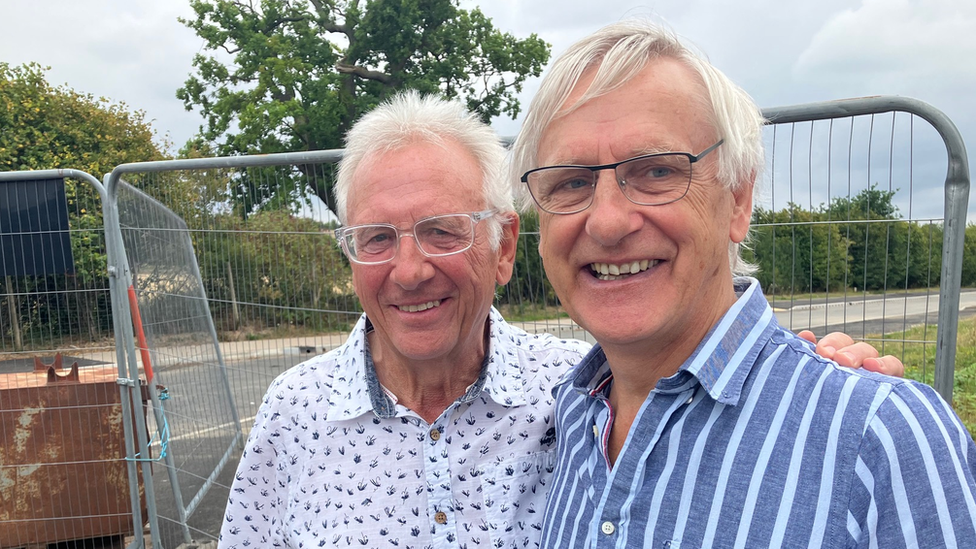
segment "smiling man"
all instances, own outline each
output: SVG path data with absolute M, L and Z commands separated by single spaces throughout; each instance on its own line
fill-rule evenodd
M 518 231 L 510 185 L 501 175 L 505 152 L 493 131 L 456 104 L 410 93 L 397 96 L 362 118 L 349 133 L 337 183 L 338 213 L 343 225 L 335 234 L 351 263 L 355 289 L 365 312 L 343 346 L 286 371 L 269 388 L 245 447 L 228 502 L 220 539 L 220 547 L 529 547 L 537 544 L 553 460 L 552 384 L 589 349 L 588 343 L 529 334 L 506 323 L 492 305 L 496 285 L 507 283 L 512 274 Z
M 410 93 L 397 96 L 362 118 L 349 134 L 335 192 L 342 226 L 335 235 L 351 263 L 355 289 L 365 312 L 343 346 L 290 369 L 273 382 L 255 419 L 228 499 L 219 546 L 224 547 L 537 547 L 555 459 L 554 383 L 590 349 L 587 343 L 528 333 L 508 324 L 491 306 L 496 286 L 507 283 L 512 274 L 518 230 L 509 183 L 500 175 L 505 153 L 493 131 L 455 104 Z M 857 344 L 841 349 L 857 362 L 877 362 L 875 349 Z M 842 333 L 823 340 L 835 348 L 850 341 Z
M 931 388 L 918 383 L 842 368 L 813 354 L 811 347 L 779 326 L 755 279 L 732 276 L 750 272 L 737 253 L 749 230 L 754 185 L 763 164 L 761 113 L 749 96 L 669 32 L 645 21 L 626 21 L 606 27 L 571 47 L 547 73 L 514 147 L 515 170 L 540 214 L 540 250 L 549 279 L 571 317 L 594 336 L 599 343 L 556 390 L 557 464 L 543 530 L 543 547 L 976 547 L 974 463 L 976 447 L 958 418 Z

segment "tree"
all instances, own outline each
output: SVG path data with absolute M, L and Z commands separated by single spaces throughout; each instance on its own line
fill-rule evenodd
M 962 274 L 962 285 L 966 287 L 976 287 L 976 224 L 971 223 L 966 226 L 964 244 Z
M 743 255 L 747 261 L 757 264 L 761 269 L 755 274 L 768 294 L 811 292 L 843 289 L 845 271 L 848 267 L 851 259 L 847 253 L 852 243 L 845 238 L 837 225 L 824 223 L 826 216 L 823 211 L 807 211 L 791 202 L 786 209 L 776 212 L 756 207 L 751 221 L 752 231 L 749 244 Z
M 211 302 L 212 313 L 222 329 L 234 330 L 243 326 L 252 332 L 287 325 L 318 331 L 329 330 L 349 330 L 349 320 L 357 317 L 335 312 L 361 310 L 351 284 L 351 273 L 346 260 L 327 227 L 309 219 L 292 216 L 284 211 L 259 211 L 245 221 L 234 215 L 218 215 L 210 219 L 210 230 L 191 232 L 200 262 L 202 280 Z M 238 303 L 245 304 L 246 310 L 238 316 Z M 247 238 L 240 237 L 246 232 Z
M 189 111 L 198 107 L 206 121 L 198 141 L 214 143 L 219 154 L 261 153 L 341 148 L 343 136 L 359 116 L 399 89 L 411 89 L 461 99 L 486 122 L 504 113 L 514 118 L 521 108 L 516 96 L 528 76 L 538 76 L 549 57 L 549 45 L 533 34 L 523 40 L 495 29 L 490 19 L 477 9 L 459 9 L 457 0 L 260 0 L 190 0 L 196 17 L 180 20 L 203 38 L 210 55 L 197 55 L 194 60 L 196 71 L 176 93 Z M 303 181 L 334 212 L 330 177 L 305 172 Z M 275 187 L 242 193 L 268 199 L 280 191 Z
M 874 290 L 905 288 L 924 288 L 938 285 L 940 281 L 943 228 L 937 223 L 923 224 L 902 220 L 893 200 L 895 191 L 884 191 L 872 186 L 851 197 L 837 197 L 827 206 L 822 205 L 810 212 L 793 203 L 777 213 L 756 206 L 753 213 L 750 243 L 744 254 L 745 259 L 758 265 L 760 269 L 756 275 L 768 293 L 793 292 L 837 291 L 847 288 Z
M 916 222 L 903 221 L 894 200 L 895 191 L 879 190 L 875 184 L 851 198 L 835 198 L 827 209 L 832 222 L 842 222 L 842 233 L 851 240 L 850 254 L 853 259 L 850 268 L 849 284 L 867 290 L 922 287 L 939 284 L 940 278 L 942 228 L 934 225 L 919 226 Z
M 127 105 L 75 91 L 64 86 L 52 87 L 45 78 L 45 69 L 35 63 L 13 67 L 0 61 L 0 171 L 70 168 L 80 170 L 99 177 L 121 163 L 162 159 L 166 155 L 153 139 L 153 132 L 142 111 L 131 111 Z M 14 281 L 17 292 L 29 296 L 18 300 L 18 313 L 24 326 L 41 334 L 74 333 L 71 326 L 77 326 L 93 339 L 110 327 L 105 250 L 101 204 L 96 191 L 87 183 L 67 179 L 65 183 L 72 251 L 76 272 L 67 282 L 75 287 L 64 288 L 65 282 L 54 277 L 25 277 Z

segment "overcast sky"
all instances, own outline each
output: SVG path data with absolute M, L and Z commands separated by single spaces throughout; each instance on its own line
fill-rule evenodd
M 972 150 L 976 150 L 976 61 L 976 3 L 972 0 L 737 0 L 665 0 L 656 2 L 556 0 L 463 0 L 463 7 L 480 6 L 500 29 L 522 37 L 534 32 L 550 43 L 556 56 L 572 42 L 605 24 L 636 14 L 661 18 L 708 55 L 712 62 L 748 91 L 762 107 L 879 94 L 904 95 L 924 100 L 944 111 L 956 124 Z M 0 60 L 13 64 L 35 61 L 50 68 L 48 81 L 129 104 L 131 108 L 144 110 L 160 138 L 167 137 L 177 148 L 198 130 L 200 116 L 186 112 L 174 93 L 191 72 L 192 57 L 201 50 L 202 40 L 176 20 L 180 16 L 189 16 L 190 9 L 184 0 L 0 0 Z M 493 125 L 502 136 L 517 133 L 519 121 L 499 120 Z M 524 92 L 523 110 L 538 84 L 532 81 Z M 976 221 L 976 193 L 971 193 L 969 218 Z M 942 204 L 938 193 L 927 200 L 931 204 Z

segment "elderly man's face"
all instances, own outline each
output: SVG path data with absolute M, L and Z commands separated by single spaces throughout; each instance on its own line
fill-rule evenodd
M 376 329 L 372 351 L 375 357 L 391 353 L 403 360 L 425 360 L 468 355 L 482 350 L 484 326 L 493 298 L 496 283 L 505 284 L 511 276 L 518 222 L 505 228 L 503 242 L 498 250 L 492 252 L 487 237 L 487 221 L 481 221 L 475 228 L 475 242 L 468 251 L 444 257 L 428 257 L 421 253 L 412 237 L 401 238 L 397 255 L 391 262 L 378 265 L 352 265 L 354 286 L 364 309 Z M 420 142 L 365 160 L 355 175 L 348 198 L 348 224 L 389 223 L 409 233 L 416 221 L 433 215 L 476 212 L 486 209 L 482 186 L 482 175 L 474 157 L 456 143 L 435 144 Z
M 570 315 L 591 333 L 606 348 L 668 350 L 687 354 L 734 300 L 727 252 L 729 240 L 741 241 L 747 232 L 751 210 L 751 188 L 736 194 L 724 189 L 716 180 L 718 154 L 712 153 L 693 166 L 693 177 L 686 197 L 667 205 L 641 206 L 628 201 L 615 182 L 613 170 L 601 171 L 592 205 L 582 212 L 568 215 L 554 215 L 541 212 L 541 253 L 549 279 Z M 643 154 L 666 151 L 699 153 L 723 137 L 715 134 L 701 100 L 705 89 L 690 70 L 672 59 L 654 61 L 629 83 L 555 120 L 543 134 L 538 157 L 539 166 L 562 164 L 598 165 L 620 161 Z M 593 269 L 602 263 L 625 268 L 630 274 L 600 278 Z M 568 101 L 573 102 L 592 76 L 587 74 Z M 640 272 L 632 273 L 634 263 Z

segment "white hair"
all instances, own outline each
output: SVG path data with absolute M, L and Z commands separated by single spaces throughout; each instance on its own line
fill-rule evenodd
M 523 173 L 538 166 L 537 154 L 544 132 L 556 118 L 574 110 L 589 101 L 619 88 L 637 75 L 652 61 L 662 58 L 674 59 L 692 70 L 701 80 L 705 94 L 700 99 L 719 138 L 724 139 L 724 144 L 712 154 L 718 154 L 718 180 L 733 191 L 744 185 L 755 185 L 764 164 L 762 137 L 763 118 L 760 110 L 748 94 L 707 61 L 704 56 L 683 45 L 674 32 L 646 19 L 627 19 L 604 27 L 574 44 L 552 64 L 530 106 L 520 132 L 512 148 L 513 153 L 510 168 L 510 181 L 515 185 L 518 204 L 523 209 L 532 207 L 531 197 L 520 178 Z M 757 269 L 741 258 L 739 244 L 730 241 L 729 250 L 730 266 L 734 274 L 749 274 Z M 564 105 L 583 75 L 592 69 L 597 70 L 588 88 L 573 105 Z
M 348 195 L 358 169 L 372 157 L 420 142 L 442 144 L 452 141 L 458 144 L 475 158 L 482 174 L 482 189 L 486 208 L 495 210 L 499 214 L 513 211 L 511 187 L 504 178 L 503 170 L 505 151 L 495 132 L 459 103 L 421 94 L 413 90 L 397 94 L 360 118 L 347 133 L 344 153 L 339 165 L 337 179 L 333 190 L 336 201 L 338 219 L 344 224 L 348 218 L 347 205 Z M 509 216 L 495 215 L 488 221 L 489 241 L 494 251 L 500 245 L 502 224 L 507 222 Z M 462 186 L 470 182 L 457 182 Z

